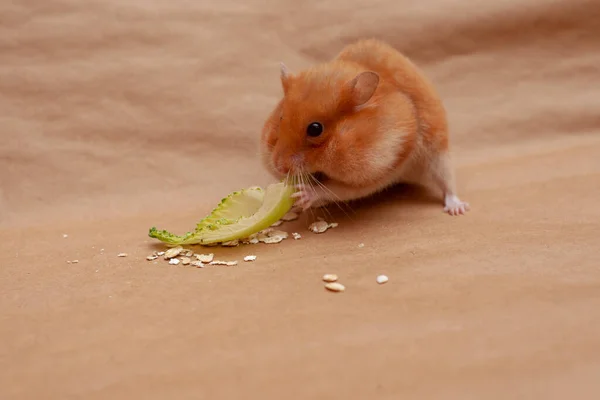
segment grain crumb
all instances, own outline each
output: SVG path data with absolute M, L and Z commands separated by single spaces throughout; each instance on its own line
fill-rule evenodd
M 116 256 L 121 257 L 126 257 L 129 255 L 126 253 L 120 253 Z
M 257 257 L 256 255 L 249 255 L 244 257 L 244 261 L 249 262 L 254 261 L 258 258 Z
M 338 276 L 335 274 L 325 274 L 322 279 L 326 282 L 335 282 L 338 280 Z
M 298 233 L 297 232 L 293 232 L 292 235 L 293 239 L 296 240 L 302 239 L 301 238 L 302 236 Z
M 381 275 L 377 276 L 376 280 L 378 284 L 382 284 L 388 282 L 388 277 L 384 275 Z
M 169 260 L 169 264 L 174 265 L 178 265 L 180 262 L 180 260 L 176 258 L 172 258 Z
M 152 261 L 158 258 L 158 256 L 156 255 L 150 255 L 145 258 L 149 261 Z

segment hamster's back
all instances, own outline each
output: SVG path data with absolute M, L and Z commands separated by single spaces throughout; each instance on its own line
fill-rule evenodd
M 446 114 L 442 103 L 433 85 L 413 62 L 389 44 L 376 39 L 364 39 L 348 45 L 337 55 L 336 59 L 356 63 L 367 69 L 378 73 L 382 79 L 393 84 L 400 91 L 409 97 L 415 106 L 422 123 L 422 133 L 426 135 L 429 133 L 434 134 L 438 131 L 447 132 Z

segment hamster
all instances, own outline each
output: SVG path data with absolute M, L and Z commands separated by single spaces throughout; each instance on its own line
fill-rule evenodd
M 470 208 L 469 204 L 458 197 L 449 149 L 448 125 L 445 109 L 435 89 L 415 64 L 387 43 L 374 39 L 362 39 L 347 46 L 333 59 L 295 74 L 291 72 L 284 63 L 280 63 L 280 77 L 283 95 L 267 118 L 262 129 L 259 152 L 262 163 L 271 174 L 280 180 L 293 175 L 297 182 L 294 194 L 295 204 L 304 210 L 323 206 L 333 202 L 345 202 L 367 197 L 399 183 L 411 183 L 438 190 L 446 213 L 453 215 L 465 214 Z

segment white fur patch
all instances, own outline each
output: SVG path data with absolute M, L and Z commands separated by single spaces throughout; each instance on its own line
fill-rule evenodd
M 390 167 L 395 163 L 404 145 L 407 134 L 406 130 L 396 129 L 386 131 L 375 143 L 374 146 L 370 149 L 366 158 L 369 164 L 369 170 L 366 175 L 381 175 L 389 171 Z

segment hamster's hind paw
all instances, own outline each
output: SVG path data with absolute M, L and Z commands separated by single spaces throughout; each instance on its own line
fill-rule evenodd
M 320 195 L 316 190 L 308 185 L 302 184 L 297 184 L 295 187 L 297 191 L 290 197 L 296 198 L 295 205 L 301 207 L 303 211 L 305 211 L 318 203 L 320 199 Z
M 445 203 L 444 212 L 445 212 L 453 216 L 466 214 L 465 213 L 470 210 L 470 204 L 461 200 L 455 195 L 445 195 Z

